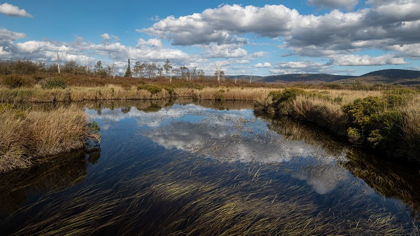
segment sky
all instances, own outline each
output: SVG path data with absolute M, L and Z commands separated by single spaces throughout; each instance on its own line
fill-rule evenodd
M 324 73 L 346 75 L 362 75 L 372 71 L 390 68 L 420 70 L 420 0 L 243 0 L 239 1 L 229 0 L 220 1 L 166 0 L 155 1 L 143 0 L 98 1 L 10 0 L 8 2 L 0 1 L 0 60 L 26 59 L 48 63 L 56 63 L 58 51 L 62 63 L 72 60 L 91 67 L 99 60 L 105 65 L 112 65 L 114 60 L 119 72 L 123 73 L 127 65 L 127 59 L 144 63 L 154 62 L 162 65 L 168 58 L 175 67 L 185 66 L 204 70 L 208 76 L 214 73 L 217 64 L 229 75 L 253 74 L 262 76 L 301 73 Z

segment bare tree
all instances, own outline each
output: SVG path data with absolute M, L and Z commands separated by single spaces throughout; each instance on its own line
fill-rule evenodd
M 134 75 L 136 77 L 140 77 L 140 75 L 141 65 L 139 61 L 136 61 L 133 69 Z
M 164 68 L 163 68 L 159 66 L 157 68 L 157 72 L 159 77 L 162 77 Z
M 220 83 L 221 69 L 222 65 L 221 62 L 216 62 L 215 64 L 216 70 L 216 74 L 215 72 L 217 79 L 218 83 Z
M 195 66 L 191 72 L 191 74 L 193 78 L 197 78 L 198 76 L 198 71 L 196 67 Z
M 253 76 L 253 72 L 251 72 L 250 81 L 250 85 L 252 82 Z
M 198 70 L 197 75 L 200 79 L 203 79 L 205 76 L 205 72 L 202 70 Z
M 181 66 L 183 67 L 180 67 L 181 78 L 186 78 L 188 82 L 188 75 L 189 69 L 185 66 Z
M 113 58 L 112 71 L 112 77 L 115 78 L 115 55 L 113 55 L 112 60 Z
M 146 68 L 146 72 L 148 76 L 149 79 L 151 79 L 151 78 L 156 76 L 156 73 L 157 67 L 155 63 L 151 63 L 147 65 Z
M 174 69 L 173 68 L 172 73 L 175 77 L 179 76 L 180 71 L 178 70 L 180 69 Z
M 60 74 L 61 73 L 60 68 L 60 63 L 59 50 L 57 50 L 57 66 L 58 74 Z
M 165 70 L 166 74 L 167 76 L 168 74 L 171 70 L 173 67 L 170 61 L 169 60 L 168 58 L 163 66 Z

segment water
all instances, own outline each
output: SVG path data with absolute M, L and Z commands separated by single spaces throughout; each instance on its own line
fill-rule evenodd
M 254 234 L 323 235 L 329 234 L 360 235 L 368 234 L 409 235 L 418 235 L 420 202 L 419 172 L 387 163 L 336 141 L 320 131 L 286 119 L 273 121 L 254 115 L 251 103 L 213 103 L 209 102 L 173 104 L 162 101 L 100 104 L 83 104 L 92 120 L 97 121 L 101 128 L 102 141 L 99 149 L 88 151 L 79 151 L 46 161 L 30 169 L 11 172 L 0 176 L 0 226 L 2 235 L 60 235 L 64 234 L 83 235 L 158 235 L 203 234 L 207 235 Z M 54 109 L 44 107 L 35 109 Z

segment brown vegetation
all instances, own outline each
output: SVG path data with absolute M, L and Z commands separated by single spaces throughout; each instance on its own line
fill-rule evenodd
M 17 109 L 9 104 L 0 104 L 0 172 L 4 172 L 16 168 L 23 168 L 28 166 L 37 158 L 55 155 L 64 152 L 68 152 L 75 149 L 83 148 L 88 137 L 92 137 L 91 130 L 88 126 L 86 115 L 82 110 L 71 107 L 69 108 L 61 108 L 49 112 L 35 111 Z M 97 138 L 97 135 L 93 135 Z

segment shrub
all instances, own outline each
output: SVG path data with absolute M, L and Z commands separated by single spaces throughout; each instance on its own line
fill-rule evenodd
M 18 75 L 9 75 L 3 78 L 3 84 L 10 88 L 30 87 L 33 86 L 33 81 L 31 80 Z
M 41 87 L 44 89 L 65 89 L 67 86 L 65 81 L 61 79 L 57 78 L 50 78 L 52 79 L 47 79 L 41 83 Z
M 398 145 L 402 132 L 401 127 L 403 119 L 403 113 L 397 110 L 388 109 L 389 105 L 390 105 L 386 97 L 382 98 L 376 97 L 368 97 L 364 99 L 357 99 L 352 104 L 344 105 L 343 110 L 347 115 L 349 119 L 349 123 L 348 136 L 352 142 L 361 144 L 383 150 L 392 150 Z
M 152 95 L 159 93 L 162 91 L 162 87 L 150 84 L 145 84 L 147 85 L 140 85 L 136 88 L 139 90 L 145 90 L 149 91 Z

